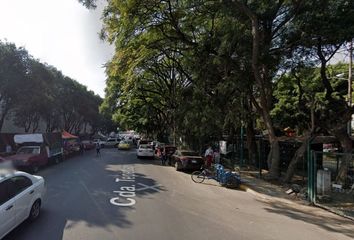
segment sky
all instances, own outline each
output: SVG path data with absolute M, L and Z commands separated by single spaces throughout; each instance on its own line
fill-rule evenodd
M 0 0 L 0 40 L 14 43 L 18 46 L 25 47 L 33 57 L 51 65 L 62 71 L 63 74 L 85 85 L 90 89 L 104 98 L 105 79 L 106 79 L 103 66 L 112 56 L 114 51 L 113 47 L 99 39 L 98 33 L 101 29 L 102 23 L 100 19 L 103 7 L 103 0 L 98 1 L 99 7 L 95 10 L 88 10 L 76 0 Z

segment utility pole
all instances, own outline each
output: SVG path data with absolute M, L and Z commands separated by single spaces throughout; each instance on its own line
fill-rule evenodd
M 349 107 L 352 107 L 352 68 L 353 50 L 353 40 L 350 41 L 349 50 L 349 63 L 348 80 L 348 103 Z M 348 123 L 348 132 L 349 136 L 351 136 L 352 130 L 351 124 L 352 120 L 352 117 L 351 117 Z

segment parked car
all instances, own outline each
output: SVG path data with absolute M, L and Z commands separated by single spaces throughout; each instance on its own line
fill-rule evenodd
M 0 156 L 0 170 L 3 169 L 13 169 L 13 165 L 11 161 L 6 159 L 6 158 Z
M 123 140 L 119 142 L 118 147 L 119 150 L 129 150 L 131 146 L 131 144 L 127 141 Z
M 47 165 L 49 162 L 58 163 L 63 159 L 63 149 L 61 135 L 60 133 L 50 133 L 46 134 L 20 134 L 14 136 L 14 142 L 21 146 L 17 151 L 15 155 L 9 156 L 5 159 L 12 161 L 15 168 L 30 171 L 34 173 L 38 171 L 40 167 Z
M 138 148 L 140 145 L 144 145 L 149 144 L 150 145 L 152 141 L 150 140 L 142 139 L 138 141 Z
M 137 150 L 137 158 L 147 157 L 152 158 L 154 157 L 154 150 L 153 150 L 151 145 L 149 144 L 140 144 L 138 149 Z
M 201 168 L 201 167 L 204 163 L 203 158 L 197 153 L 192 151 L 186 150 L 176 150 L 174 154 L 172 156 L 172 163 L 175 168 L 177 171 L 186 170 L 197 170 Z
M 84 150 L 90 150 L 95 148 L 95 143 L 92 141 L 88 140 L 84 140 L 80 142 L 84 145 L 83 146 Z
M 108 138 L 103 147 L 117 147 L 120 141 L 120 139 L 116 138 Z
M 0 239 L 1 239 L 25 220 L 28 219 L 32 221 L 38 218 L 40 214 L 40 210 L 45 191 L 44 179 L 41 177 L 28 174 L 24 172 L 14 171 L 2 171 L 0 174 Z
M 102 149 L 105 145 L 106 144 L 106 140 L 100 139 L 94 139 L 93 142 L 96 146 L 97 143 L 101 144 L 100 145 Z

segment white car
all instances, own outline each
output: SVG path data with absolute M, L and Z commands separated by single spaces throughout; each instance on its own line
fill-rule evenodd
M 115 138 L 108 138 L 104 145 L 104 147 L 114 147 L 118 146 L 118 145 L 120 141 L 119 139 Z
M 148 157 L 153 158 L 154 156 L 154 151 L 151 145 L 149 144 L 140 144 L 138 149 L 137 150 L 137 158 Z
M 39 176 L 35 176 L 24 172 L 9 170 L 0 170 L 0 240 L 2 238 L 25 220 L 28 219 L 31 221 L 35 220 L 40 214 L 40 209 L 45 191 L 45 186 L 44 179 Z
M 95 144 L 99 143 L 102 148 L 105 146 L 106 143 L 107 142 L 101 139 L 95 139 L 93 140 L 94 144 Z

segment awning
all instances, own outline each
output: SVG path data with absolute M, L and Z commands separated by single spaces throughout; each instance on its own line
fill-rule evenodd
M 63 131 L 62 134 L 62 138 L 65 139 L 72 139 L 79 138 L 77 136 L 73 135 L 66 131 Z

